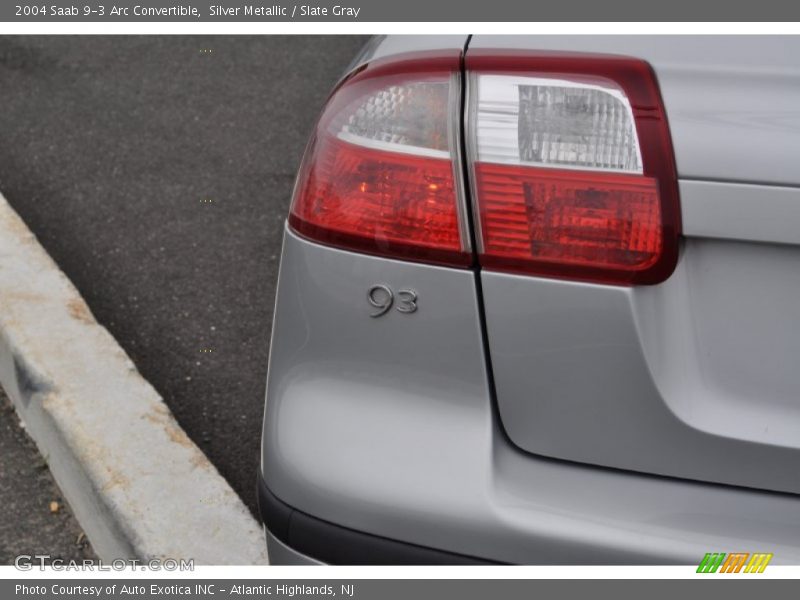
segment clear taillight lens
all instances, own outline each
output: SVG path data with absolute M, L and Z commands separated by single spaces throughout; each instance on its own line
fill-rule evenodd
M 545 78 L 479 74 L 475 79 L 477 90 L 476 127 L 478 161 L 533 165 L 545 167 L 602 169 L 641 173 L 641 156 L 631 105 L 620 88 L 609 81 L 590 82 L 563 78 Z
M 324 110 L 303 160 L 290 215 L 290 223 L 298 232 L 321 242 L 378 254 L 455 265 L 469 265 L 471 257 L 457 184 L 455 155 L 460 91 L 458 54 L 372 65 L 351 77 L 337 89 Z
M 652 71 L 646 63 L 631 59 L 566 55 L 509 56 L 475 53 L 468 56 L 470 100 L 468 151 L 480 233 L 479 261 L 487 268 L 609 283 L 657 283 L 668 277 L 676 264 L 679 217 L 674 160 L 665 116 Z

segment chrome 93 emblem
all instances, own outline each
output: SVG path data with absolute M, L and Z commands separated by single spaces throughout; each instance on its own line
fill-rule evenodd
M 384 315 L 394 306 L 397 311 L 402 313 L 409 314 L 417 311 L 417 292 L 411 289 L 401 289 L 397 291 L 395 303 L 395 294 L 389 286 L 381 284 L 377 284 L 368 289 L 367 295 L 367 299 L 370 305 L 378 310 L 370 314 L 371 317 L 376 318 Z

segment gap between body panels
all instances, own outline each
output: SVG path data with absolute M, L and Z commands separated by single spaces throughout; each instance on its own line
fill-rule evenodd
M 469 162 L 466 142 L 467 136 L 468 86 L 468 74 L 466 68 L 466 57 L 473 35 L 469 34 L 465 41 L 460 60 L 460 95 L 458 129 L 458 151 L 459 171 L 462 181 L 463 202 L 465 206 L 464 214 L 466 214 L 473 259 L 471 267 L 475 284 L 478 316 L 480 327 L 487 382 L 493 417 L 508 444 L 515 447 L 504 427 L 499 411 L 489 342 L 480 263 L 478 257 L 478 242 L 476 231 L 475 216 L 469 172 Z

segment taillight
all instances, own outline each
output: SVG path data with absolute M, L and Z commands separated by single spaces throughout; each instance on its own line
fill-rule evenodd
M 305 154 L 296 187 L 289 220 L 295 230 L 312 239 L 324 243 L 380 255 L 452 265 L 468 265 L 471 261 L 467 224 L 461 204 L 457 155 L 460 105 L 460 53 L 426 55 L 372 64 L 351 76 L 335 90 L 321 116 Z
M 680 219 L 674 158 L 664 109 L 652 70 L 645 62 L 626 58 L 561 54 L 527 55 L 471 51 L 466 62 L 469 79 L 468 133 L 467 146 L 477 219 L 480 264 L 490 269 L 617 284 L 652 284 L 665 280 L 674 269 L 677 260 Z

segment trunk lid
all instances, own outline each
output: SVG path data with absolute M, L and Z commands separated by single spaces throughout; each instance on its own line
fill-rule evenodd
M 800 322 L 800 132 L 800 39 L 791 37 L 549 36 L 474 36 L 469 50 L 511 48 L 627 55 L 649 61 L 656 73 L 669 120 L 678 171 L 684 236 L 678 266 L 670 279 L 656 286 L 618 287 L 485 271 L 481 272 L 488 343 L 501 421 L 512 441 L 525 450 L 546 456 L 651 473 L 796 493 L 800 488 Z

